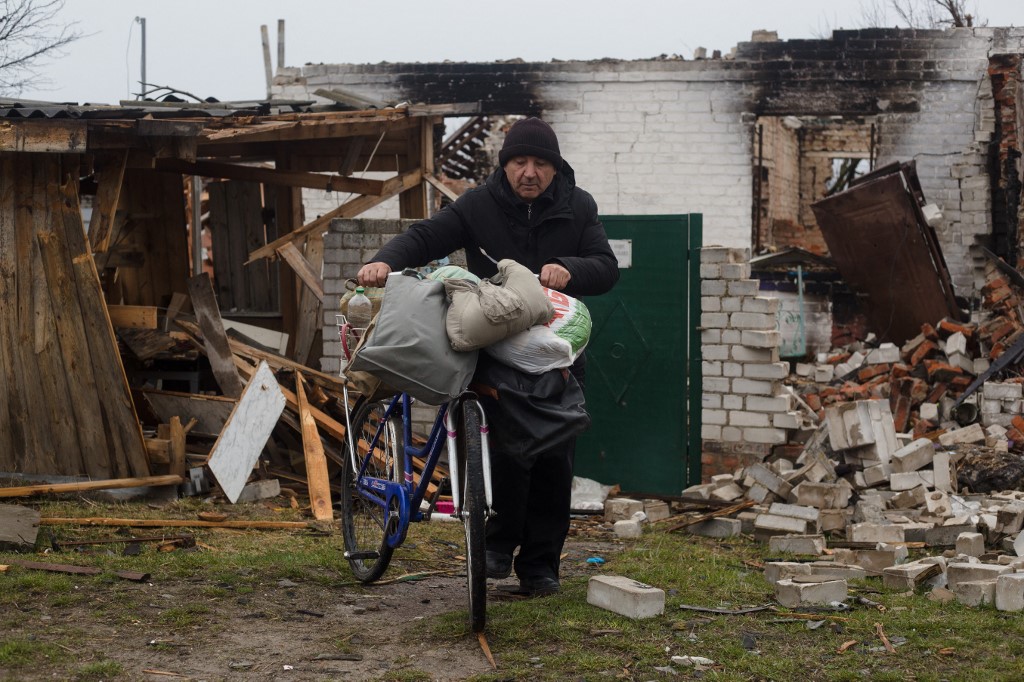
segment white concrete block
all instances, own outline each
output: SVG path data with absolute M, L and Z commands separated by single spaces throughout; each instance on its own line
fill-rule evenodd
M 1019 611 L 1024 610 L 1024 573 L 1002 574 L 996 580 L 996 587 L 994 601 L 996 609 L 1003 611 Z
M 902 473 L 916 471 L 930 465 L 934 457 L 935 451 L 933 442 L 926 438 L 920 438 L 899 449 L 893 454 L 891 464 L 893 473 Z
M 623 576 L 602 576 L 592 576 L 588 583 L 587 600 L 589 604 L 635 619 L 642 619 L 660 615 L 664 612 L 665 602 L 665 592 L 658 588 L 644 584 Z
M 843 602 L 847 597 L 847 582 L 843 580 L 833 580 L 815 583 L 799 583 L 789 579 L 782 579 L 775 583 L 775 598 L 783 607 L 792 608 L 804 605 L 818 605 L 829 604 L 833 602 Z
M 823 535 L 779 535 L 769 538 L 769 551 L 775 553 L 785 553 L 801 555 L 809 555 L 820 556 L 824 551 L 827 544 Z
M 964 532 L 957 537 L 956 544 L 956 553 L 969 556 L 978 557 L 985 553 L 985 547 L 984 536 L 979 533 Z
M 997 580 L 964 581 L 955 584 L 951 584 L 950 588 L 956 596 L 958 602 L 967 606 L 974 607 L 978 607 L 987 604 L 993 603 L 995 598 Z

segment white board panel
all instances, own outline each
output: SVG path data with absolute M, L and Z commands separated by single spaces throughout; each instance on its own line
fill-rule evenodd
M 266 362 L 261 362 L 254 375 L 245 388 L 212 450 L 207 464 L 228 499 L 233 503 L 237 500 L 261 452 L 286 405 L 286 399 Z

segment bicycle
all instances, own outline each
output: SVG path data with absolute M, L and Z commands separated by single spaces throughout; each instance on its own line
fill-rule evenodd
M 428 520 L 435 510 L 443 485 L 437 485 L 430 500 L 426 497 L 442 452 L 447 452 L 453 516 L 464 522 L 470 625 L 473 632 L 483 632 L 486 621 L 486 568 L 484 528 L 492 500 L 486 414 L 473 392 L 468 390 L 455 399 L 440 406 L 424 446 L 413 447 L 411 409 L 413 398 L 402 392 L 381 400 L 360 399 L 351 411 L 346 408 L 346 454 L 342 471 L 340 506 L 345 555 L 356 578 L 364 583 L 373 583 L 384 574 L 395 550 L 403 544 L 411 523 Z M 345 357 L 350 359 L 349 340 L 363 330 L 353 330 L 343 315 L 337 317 Z M 418 479 L 413 467 L 414 458 L 424 461 Z M 347 386 L 342 389 L 347 408 L 349 398 Z M 426 511 L 421 508 L 425 498 L 428 505 Z

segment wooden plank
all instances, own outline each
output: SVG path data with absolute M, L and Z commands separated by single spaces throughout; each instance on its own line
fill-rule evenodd
M 282 321 L 282 330 L 289 334 L 289 339 L 286 354 L 290 356 L 293 352 L 298 324 L 298 310 L 299 284 L 293 271 L 289 268 L 284 268 L 278 264 L 279 299 L 278 303 Z M 290 233 L 304 222 L 304 210 L 301 190 L 297 188 L 275 187 L 275 214 L 278 234 Z M 283 151 L 275 159 L 277 168 L 292 169 L 293 156 Z
M 264 228 L 262 188 L 258 183 L 244 182 L 235 182 L 238 191 L 235 217 L 239 224 L 235 228 L 244 242 L 237 258 L 237 266 L 243 274 L 248 294 L 247 310 L 263 312 L 278 312 L 268 305 L 271 299 L 270 292 L 277 283 L 271 281 L 268 262 L 245 264 L 246 255 L 252 250 L 266 244 L 267 239 Z
M 158 307 L 150 306 L 108 305 L 107 308 L 112 324 L 115 328 L 157 329 L 158 313 Z
M 87 122 L 83 120 L 59 119 L 33 120 L 17 120 L 5 119 L 0 122 L 0 151 L 67 153 L 86 153 Z
M 286 400 L 268 365 L 262 362 L 248 383 L 228 421 L 213 447 L 207 464 L 227 497 L 232 503 L 236 501 L 262 451 L 286 404 Z
M 419 117 L 407 117 L 404 112 L 388 113 L 382 110 L 361 122 L 339 119 L 328 115 L 308 116 L 300 120 L 288 121 L 279 116 L 272 122 L 257 123 L 241 128 L 210 130 L 202 135 L 197 148 L 197 156 L 223 156 L 216 146 L 221 144 L 242 143 L 248 144 L 268 142 L 273 143 L 318 140 L 366 135 L 375 138 L 386 130 L 389 136 L 419 127 Z
M 237 401 L 233 399 L 220 396 L 207 396 L 147 389 L 142 389 L 142 395 L 162 422 L 170 423 L 171 418 L 177 416 L 186 422 L 195 419 L 197 423 L 193 429 L 195 433 L 214 435 L 221 433 Z
M 0 505 L 0 547 L 11 546 L 20 549 L 34 549 L 38 532 L 40 514 L 38 510 L 18 505 Z
M 9 487 L 0 487 L 0 498 L 27 497 L 41 495 L 82 492 L 100 490 L 173 485 L 177 485 L 184 482 L 184 477 L 173 475 L 143 477 L 85 481 L 55 484 L 45 484 Z
M 208 225 L 211 235 L 214 272 L 214 281 L 218 303 L 226 310 L 236 308 L 231 279 L 232 263 L 239 260 L 237 256 L 232 258 L 231 247 L 228 204 L 227 183 L 215 182 L 208 185 L 208 202 L 209 214 Z
M 427 134 L 422 124 L 429 123 L 429 119 L 423 119 L 417 130 L 410 132 L 407 139 L 407 150 L 405 156 L 398 159 L 398 167 L 400 171 L 420 170 L 421 174 L 421 181 L 407 191 L 402 193 L 399 198 L 400 217 L 404 219 L 417 219 L 429 217 L 429 208 L 427 200 L 427 193 L 422 179 L 422 175 L 432 175 L 423 164 L 423 157 L 428 146 L 432 149 L 432 134 Z
M 18 399 L 20 386 L 17 382 L 15 350 L 17 346 L 16 320 L 14 308 L 4 304 L 0 309 L 0 380 L 4 388 L 0 392 L 0 470 L 15 471 L 19 468 L 18 455 L 25 450 L 25 426 L 24 407 Z M 11 301 L 17 292 L 15 242 L 16 238 L 15 205 L 16 196 L 14 155 L 0 152 L 0 301 Z
M 432 175 L 425 175 L 424 180 L 453 202 L 460 196 L 457 194 Z
M 170 421 L 170 431 L 169 470 L 169 474 L 185 477 L 187 472 L 186 455 L 186 439 L 185 432 L 180 417 L 174 415 Z
M 318 361 L 323 353 L 314 352 L 316 340 L 320 339 L 322 348 L 323 300 L 322 282 L 318 276 L 317 281 L 321 282 L 320 293 L 308 286 L 302 289 L 299 302 L 299 324 L 296 334 L 293 355 L 296 361 L 303 365 L 315 364 L 310 360 Z M 323 235 L 314 232 L 307 240 L 303 262 L 308 264 L 316 274 L 321 273 L 323 267 L 324 245 Z
M 104 569 L 99 568 L 67 564 L 61 564 L 20 560 L 13 560 L 12 564 L 23 568 L 76 575 L 98 575 L 103 573 Z M 149 579 L 150 574 L 146 573 L 129 571 L 114 571 L 115 575 L 121 578 L 138 582 L 142 582 Z
M 244 258 L 249 242 L 246 232 L 246 221 L 253 198 L 258 202 L 258 186 L 250 183 L 229 182 L 225 184 L 228 232 L 227 237 L 230 244 L 230 259 L 229 264 L 230 286 L 234 296 L 234 309 L 243 310 L 250 310 L 251 295 Z M 221 272 L 217 275 L 222 278 L 225 273 Z
M 91 246 L 94 253 L 107 251 L 115 225 L 115 216 L 120 199 L 120 195 L 128 154 L 127 149 L 123 151 L 97 155 L 95 162 L 98 184 L 88 231 Z
M 307 483 L 312 511 L 315 518 L 320 521 L 329 521 L 333 519 L 327 462 L 315 421 L 310 411 L 301 373 L 296 373 L 296 395 L 298 399 L 299 414 L 302 431 L 302 436 Z
M 345 174 L 325 174 L 210 161 L 189 162 L 178 159 L 160 159 L 155 168 L 160 171 L 177 173 L 229 180 L 244 181 L 282 186 L 315 189 L 330 192 L 346 192 L 371 195 L 380 195 L 384 188 L 384 181 L 380 180 L 349 177 Z
M 50 526 L 58 525 L 105 526 L 134 527 L 205 528 L 299 530 L 315 527 L 309 522 L 265 521 L 248 521 L 244 520 L 230 521 L 216 521 L 161 519 L 140 519 L 93 517 L 42 517 L 39 525 Z
M 52 232 L 40 232 L 37 237 L 46 269 L 60 350 L 70 389 L 70 403 L 67 407 L 74 416 L 74 424 L 80 443 L 84 473 L 94 478 L 107 479 L 113 476 L 108 454 L 114 446 L 107 439 L 96 376 L 90 357 L 90 348 L 83 322 L 83 312 L 79 299 L 75 294 L 75 277 L 69 263 L 70 258 L 63 241 Z M 80 473 L 69 469 L 68 473 Z
M 178 345 L 178 341 L 169 334 L 160 330 L 150 329 L 119 328 L 117 332 L 118 337 L 122 340 L 136 358 L 143 361 L 150 360 L 170 350 Z
M 342 175 L 349 175 L 354 172 L 362 150 L 367 138 L 364 136 L 360 136 L 352 138 L 348 145 L 345 155 L 339 170 Z M 381 192 L 359 192 L 362 194 L 378 194 Z
M 84 472 L 81 449 L 72 411 L 68 409 L 40 409 L 41 406 L 70 405 L 69 378 L 60 354 L 47 277 L 38 243 L 32 243 L 29 263 L 19 260 L 20 287 L 31 290 L 29 307 L 19 309 L 18 315 L 31 315 L 34 334 L 33 345 L 30 351 L 25 318 L 19 321 L 25 343 L 21 350 L 23 359 L 34 364 L 22 374 L 34 382 L 31 395 L 20 391 L 15 399 L 22 400 L 31 418 L 32 427 L 41 442 L 49 441 L 52 449 L 38 449 L 25 453 L 24 466 L 17 470 L 27 472 Z M 26 202 L 31 208 L 31 214 L 19 213 L 23 220 L 17 228 L 29 236 L 50 228 L 59 220 L 59 197 L 54 191 L 60 170 L 60 162 L 51 156 L 22 154 L 19 159 L 20 174 L 41 200 Z M 41 400 L 35 404 L 29 400 Z
M 351 218 L 375 206 L 420 184 L 422 177 L 421 170 L 417 168 L 387 180 L 385 192 L 380 196 L 363 196 L 356 198 L 275 240 L 249 254 L 249 263 L 261 258 L 273 257 L 281 246 L 289 242 L 293 242 L 318 229 L 325 230 L 331 221 L 336 218 Z
M 16 226 L 14 250 L 16 287 L 14 297 L 4 302 L 12 307 L 16 322 L 15 345 L 13 349 L 18 380 L 15 401 L 21 404 L 25 419 L 26 448 L 20 455 L 20 463 L 16 471 L 38 471 L 41 463 L 32 461 L 38 455 L 52 462 L 55 455 L 52 435 L 53 416 L 48 408 L 38 361 L 34 353 L 33 341 L 35 334 L 34 316 L 37 307 L 34 298 L 35 292 L 55 286 L 48 278 L 36 251 L 35 238 L 38 232 L 49 228 L 49 183 L 53 181 L 48 170 L 55 175 L 56 160 L 51 158 L 48 166 L 40 163 L 41 156 L 24 154 L 19 156 L 17 167 L 15 218 Z M 34 283 L 39 280 L 46 282 L 41 287 Z
M 105 426 L 114 451 L 108 455 L 111 472 L 117 476 L 146 476 L 150 473 L 141 426 L 135 411 L 127 378 L 119 355 L 116 337 L 108 315 L 94 261 L 88 248 L 77 195 L 78 182 L 69 181 L 60 186 L 63 195 L 58 203 L 64 229 L 62 235 L 72 256 L 72 270 L 74 277 L 74 287 L 80 303 L 81 322 L 88 344 L 85 348 L 96 379 L 97 397 L 101 407 Z
M 201 328 L 208 357 L 215 377 L 224 395 L 234 398 L 241 396 L 243 387 L 234 366 L 228 340 L 221 321 L 220 313 L 208 274 L 204 273 L 188 279 L 188 285 L 193 307 Z
M 324 294 L 323 283 L 320 275 L 306 259 L 293 242 L 287 242 L 277 249 L 277 253 L 289 264 L 296 275 L 315 296 L 322 302 Z

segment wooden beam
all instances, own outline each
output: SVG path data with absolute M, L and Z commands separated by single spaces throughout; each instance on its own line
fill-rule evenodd
M 208 357 L 214 374 L 223 393 L 230 398 L 239 398 L 243 391 L 243 386 L 232 360 L 230 349 L 209 275 L 205 273 L 189 278 L 188 285 L 193 307 L 201 328 Z
M 459 195 L 454 192 L 433 175 L 425 175 L 424 180 L 445 196 L 452 201 L 458 200 Z
M 301 373 L 296 372 L 296 393 L 298 403 L 308 489 L 313 516 L 319 521 L 331 521 L 333 517 L 327 463 L 315 420 L 311 413 L 304 386 L 304 380 Z
M 179 416 L 172 416 L 170 422 L 169 455 L 169 473 L 184 478 L 187 472 L 186 455 L 186 433 Z
M 89 225 L 89 242 L 94 253 L 104 252 L 108 249 L 120 196 L 128 154 L 127 149 L 123 151 L 97 155 L 96 167 L 99 178 L 97 192 Z
M 189 162 L 178 159 L 161 159 L 156 161 L 156 170 L 214 178 L 249 181 L 283 186 L 315 189 L 332 192 L 348 192 L 372 195 L 380 195 L 384 188 L 384 181 L 349 177 L 342 175 L 317 173 L 269 168 L 247 165 L 206 161 Z
M 299 296 L 299 317 L 292 355 L 299 364 L 306 365 L 312 364 L 310 359 L 316 339 L 322 338 L 324 295 L 317 295 L 316 290 L 307 286 L 302 289 Z M 316 275 L 323 271 L 324 240 L 323 235 L 314 232 L 306 240 L 304 262 L 308 263 Z M 323 350 L 313 354 L 314 360 L 319 360 Z
M 155 476 L 85 481 L 79 482 L 8 487 L 0 487 L 0 498 L 24 497 L 38 495 L 82 492 L 87 491 L 130 488 L 134 487 L 176 485 L 184 482 L 184 477 L 176 475 Z
M 86 153 L 87 133 L 87 122 L 83 120 L 62 119 L 28 120 L 17 120 L 5 119 L 0 122 L 0 151 L 59 153 Z
M 422 180 L 422 173 L 418 167 L 386 181 L 383 193 L 379 196 L 362 196 L 354 199 L 270 243 L 251 252 L 247 264 L 263 258 L 274 257 L 280 247 L 286 243 L 293 242 L 318 229 L 324 230 L 334 218 L 351 218 L 399 194 L 419 185 Z
M 317 298 L 321 302 L 323 301 L 324 291 L 322 279 L 319 273 L 314 270 L 312 266 L 306 259 L 293 242 L 289 241 L 278 248 L 277 252 L 291 267 L 296 275 Z
M 108 305 L 107 308 L 113 328 L 157 329 L 158 317 L 158 308 L 153 306 Z
M 42 517 L 39 525 L 121 526 L 126 527 L 190 527 L 213 528 L 250 529 L 305 529 L 314 527 L 311 523 L 307 522 L 229 520 L 225 521 L 182 520 L 172 519 L 138 519 L 95 517 Z

